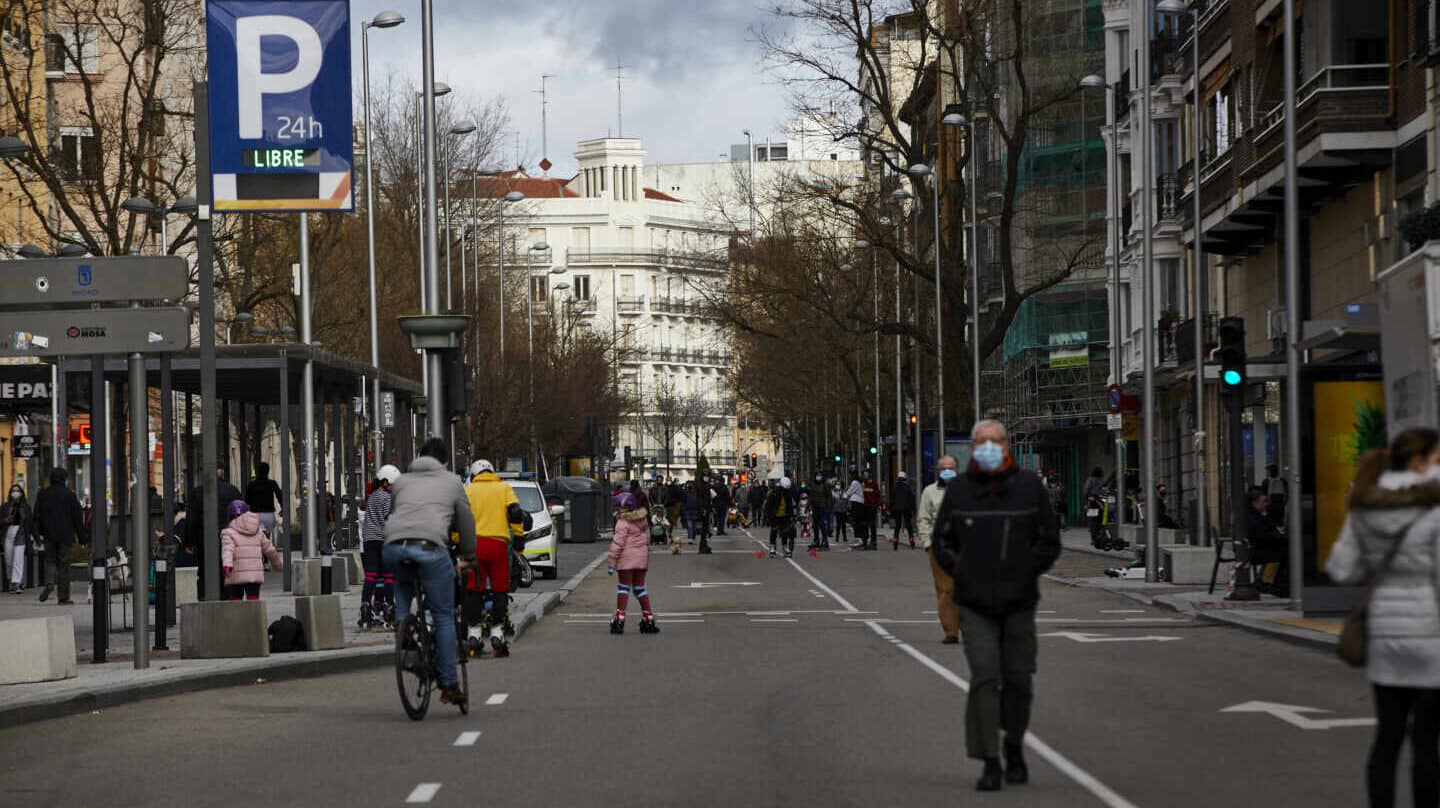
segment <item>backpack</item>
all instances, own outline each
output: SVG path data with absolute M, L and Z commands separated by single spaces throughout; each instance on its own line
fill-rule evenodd
M 268 628 L 269 647 L 270 653 L 287 653 L 307 650 L 303 624 L 294 617 L 286 615 L 279 618 L 271 623 Z

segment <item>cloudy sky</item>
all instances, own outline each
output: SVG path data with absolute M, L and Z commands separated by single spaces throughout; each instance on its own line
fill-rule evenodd
M 773 23 L 755 0 L 435 0 L 436 76 L 476 103 L 499 95 L 505 100 L 524 162 L 532 167 L 541 156 L 540 87 L 542 73 L 555 74 L 549 81 L 549 157 L 554 164 L 552 175 L 568 176 L 574 171 L 574 145 L 581 140 L 617 132 L 615 64 L 626 64 L 623 92 L 624 135 L 643 138 L 650 162 L 712 160 L 743 139 L 742 130 L 750 127 L 762 141 L 767 133 L 779 137 L 788 112 L 782 90 L 768 79 L 749 29 Z M 419 77 L 420 30 L 419 4 L 410 0 L 352 0 L 357 84 L 360 22 L 389 8 L 405 14 L 407 23 L 397 28 L 371 31 L 372 79 L 379 83 L 390 70 Z M 515 142 L 509 139 L 504 160 L 513 165 Z

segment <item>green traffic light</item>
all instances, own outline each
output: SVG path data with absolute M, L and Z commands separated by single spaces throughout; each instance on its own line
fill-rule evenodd
M 1243 376 L 1240 371 L 1232 369 L 1228 369 L 1223 372 L 1222 377 L 1224 384 L 1231 387 L 1239 386 L 1243 380 Z
M 869 452 L 871 455 L 875 455 L 879 453 L 876 447 L 872 446 L 871 448 L 870 446 Z
M 835 455 L 834 458 L 834 462 L 838 463 L 842 461 L 842 457 L 839 455 Z

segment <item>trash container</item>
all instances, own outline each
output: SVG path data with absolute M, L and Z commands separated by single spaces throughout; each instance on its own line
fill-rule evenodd
M 542 489 L 548 501 L 566 506 L 565 530 L 561 537 L 562 542 L 596 542 L 607 521 L 610 510 L 605 487 L 599 482 L 586 477 L 557 477 L 544 484 Z

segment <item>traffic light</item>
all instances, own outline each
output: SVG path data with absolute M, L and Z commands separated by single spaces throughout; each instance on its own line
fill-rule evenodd
M 470 366 L 463 361 L 463 354 L 456 350 L 446 350 L 442 355 L 446 416 L 453 419 L 464 417 L 469 408 L 469 402 L 473 395 L 471 380 Z
M 908 423 L 913 426 L 918 423 L 918 416 L 912 413 L 908 417 Z
M 878 448 L 874 445 L 869 446 L 869 453 L 872 457 L 878 455 Z
M 758 453 L 751 453 L 749 456 L 749 467 L 752 469 L 756 468 L 758 464 Z
M 1220 384 L 1222 392 L 1231 393 L 1242 393 L 1247 380 L 1246 366 L 1245 327 L 1243 317 L 1225 317 L 1220 320 L 1218 326 L 1218 339 L 1219 345 L 1216 352 L 1220 363 Z

